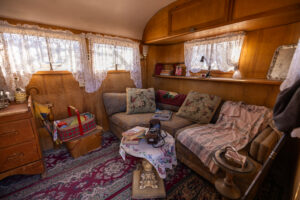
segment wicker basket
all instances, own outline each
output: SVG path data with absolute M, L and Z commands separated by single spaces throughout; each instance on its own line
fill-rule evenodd
M 59 139 L 63 142 L 65 142 L 78 137 L 82 136 L 91 132 L 96 129 L 97 125 L 96 127 L 95 117 L 93 114 L 89 113 L 92 117 L 89 119 L 83 122 L 81 122 L 80 116 L 88 113 L 79 114 L 78 110 L 74 107 L 72 106 L 68 106 L 68 113 L 70 117 L 62 120 L 68 124 L 69 124 L 75 119 L 77 118 L 79 124 L 70 126 L 63 128 L 61 128 L 57 127 L 57 132 Z M 71 111 L 71 109 L 75 111 L 76 115 L 74 116 L 72 116 Z

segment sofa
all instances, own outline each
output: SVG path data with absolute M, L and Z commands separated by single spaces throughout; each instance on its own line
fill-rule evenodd
M 175 139 L 177 159 L 213 184 L 217 178 L 224 177 L 224 173 L 223 170 L 218 170 L 216 174 L 212 174 L 210 171 L 195 154 L 177 140 L 177 135 L 187 129 L 201 125 L 180 117 L 175 114 L 180 107 L 163 104 L 156 102 L 156 104 L 159 109 L 170 110 L 174 113 L 170 121 L 161 121 L 162 129 L 171 134 Z M 139 126 L 149 127 L 149 122 L 153 115 L 152 113 L 126 114 L 126 93 L 103 93 L 103 100 L 104 104 L 109 120 L 110 129 L 120 140 L 122 137 L 122 132 L 134 127 Z M 256 184 L 254 189 L 252 188 L 250 195 L 249 192 L 249 186 L 253 187 L 253 180 L 257 178 L 258 173 L 264 166 L 268 162 L 269 156 L 274 149 L 274 146 L 280 141 L 280 137 L 271 139 L 267 137 L 266 130 L 262 130 L 245 148 L 240 151 L 240 153 L 248 156 L 248 158 L 252 160 L 255 166 L 255 170 L 249 174 L 235 177 L 235 182 L 240 188 L 243 195 L 247 190 L 247 199 L 252 199 L 258 186 Z M 210 123 L 214 123 L 217 121 L 219 113 L 223 103 L 221 103 L 215 113 Z M 258 153 L 260 157 L 259 162 L 257 158 Z M 259 146 L 261 146 L 259 153 L 258 152 Z

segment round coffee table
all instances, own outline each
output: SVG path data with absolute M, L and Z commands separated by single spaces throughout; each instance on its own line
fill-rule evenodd
M 173 165 L 177 164 L 175 148 L 175 140 L 171 135 L 166 132 L 162 130 L 167 136 L 164 138 L 165 144 L 161 147 L 155 148 L 151 145 L 147 143 L 145 139 L 141 139 L 138 144 L 134 145 L 130 144 L 124 144 L 122 139 L 120 146 L 120 153 L 125 161 L 125 154 L 129 154 L 136 157 L 142 158 L 142 165 L 134 171 L 133 175 L 132 194 L 132 198 L 136 199 L 153 198 L 165 198 L 166 194 L 163 179 L 166 178 L 166 168 L 172 169 Z M 146 127 L 146 132 L 148 129 Z
M 225 158 L 225 150 L 223 149 L 221 150 L 217 150 L 214 155 L 213 159 L 218 166 L 225 171 L 226 175 L 224 179 L 217 179 L 215 182 L 215 186 L 218 191 L 224 196 L 231 199 L 237 199 L 241 197 L 241 193 L 239 188 L 236 185 L 233 180 L 234 175 L 238 175 L 245 174 L 252 172 L 254 168 L 254 164 L 248 159 L 246 160 L 245 167 L 241 168 L 230 165 L 230 164 Z

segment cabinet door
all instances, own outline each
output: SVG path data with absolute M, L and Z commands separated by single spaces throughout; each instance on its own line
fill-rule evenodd
M 275 14 L 277 12 L 281 12 L 286 10 L 290 7 L 296 6 L 300 6 L 300 1 L 298 0 L 236 0 L 234 1 L 233 12 L 233 19 L 239 19 L 255 17 L 255 15 L 260 14 L 267 14 L 271 12 Z
M 169 32 L 170 34 L 186 32 L 192 32 L 198 29 L 200 29 L 225 22 L 226 22 L 228 18 L 228 14 L 230 7 L 229 0 L 192 0 L 188 2 L 181 5 L 177 6 L 169 11 Z

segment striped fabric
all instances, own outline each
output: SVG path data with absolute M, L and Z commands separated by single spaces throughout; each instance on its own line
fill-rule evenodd
M 213 153 L 217 150 L 230 145 L 239 150 L 246 146 L 255 136 L 260 131 L 265 128 L 272 118 L 272 112 L 267 108 L 262 106 L 248 105 L 241 102 L 226 101 L 222 107 L 219 118 L 216 124 L 210 124 L 194 127 L 183 131 L 177 135 L 177 139 L 190 150 L 209 168 L 212 173 L 216 173 L 218 169 L 212 159 Z

